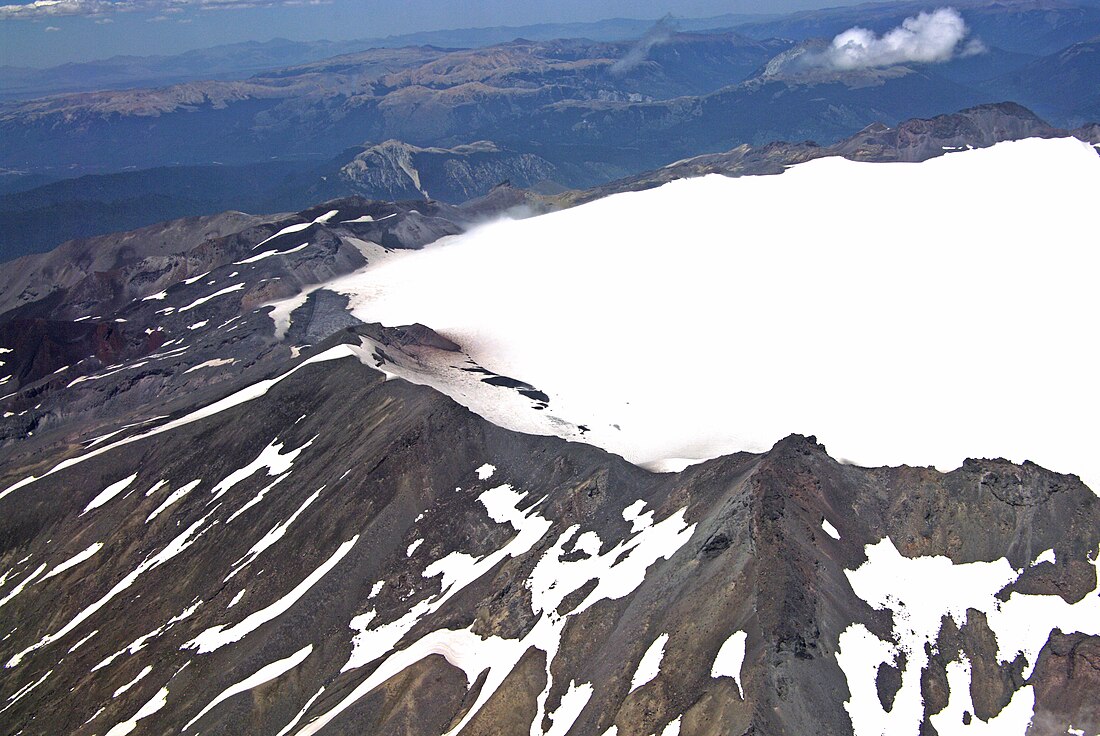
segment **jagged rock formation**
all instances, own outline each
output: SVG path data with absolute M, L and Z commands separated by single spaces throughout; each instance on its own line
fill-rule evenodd
M 531 188 L 555 176 L 555 166 L 536 155 L 507 152 L 487 140 L 449 149 L 439 148 L 421 148 L 392 140 L 365 148 L 340 169 L 339 178 L 348 189 L 371 198 L 399 200 L 423 197 L 457 204 L 486 195 L 494 187 L 504 182 L 520 188 Z

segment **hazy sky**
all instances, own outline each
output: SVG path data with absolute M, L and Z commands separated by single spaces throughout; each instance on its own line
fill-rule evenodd
M 555 0 L 546 3 L 509 0 L 478 0 L 448 3 L 436 0 L 135 0 L 17 0 L 12 4 L 0 5 L 0 64 L 15 66 L 47 66 L 72 61 L 99 59 L 119 54 L 168 54 L 225 43 L 282 37 L 300 40 L 369 38 L 424 30 L 596 20 L 614 17 L 657 18 L 670 12 L 679 17 L 704 17 L 729 13 L 772 13 L 830 5 L 851 4 L 854 0 L 611 0 Z

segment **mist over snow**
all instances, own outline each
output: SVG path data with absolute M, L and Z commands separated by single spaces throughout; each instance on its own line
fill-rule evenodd
M 1093 232 L 1100 160 L 1090 146 L 1074 139 L 1030 140 L 953 153 L 921 163 L 861 163 L 833 157 L 796 165 L 782 175 L 729 178 L 718 175 L 675 181 L 655 189 L 616 195 L 563 211 L 519 221 L 501 220 L 419 251 L 400 254 L 330 286 L 348 296 L 358 318 L 393 326 L 423 323 L 459 343 L 483 367 L 533 385 L 549 396 L 548 409 L 488 418 L 520 431 L 554 434 L 598 445 L 646 467 L 662 467 L 669 458 L 698 460 L 743 450 L 762 452 L 790 433 L 815 434 L 833 455 L 861 465 L 932 465 L 950 471 L 968 457 L 1029 459 L 1055 471 L 1077 474 L 1100 491 L 1100 456 L 1095 452 L 1100 393 L 1095 377 L 1100 347 L 1092 336 L 1100 299 L 1095 283 L 1100 253 L 1081 233 Z M 462 389 L 444 387 L 456 400 L 474 408 Z M 567 430 L 584 424 L 583 436 Z
M 857 26 L 838 34 L 824 52 L 811 54 L 807 61 L 815 65 L 844 71 L 909 63 L 936 63 L 949 61 L 958 56 L 967 56 L 981 53 L 986 49 L 979 39 L 967 39 L 969 30 L 960 13 L 954 8 L 946 7 L 930 12 L 922 12 L 903 21 L 901 25 L 880 36 L 870 30 Z

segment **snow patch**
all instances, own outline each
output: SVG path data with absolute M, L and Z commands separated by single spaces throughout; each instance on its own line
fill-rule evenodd
M 657 637 L 643 655 L 631 680 L 630 693 L 657 677 L 664 654 L 664 649 L 670 636 L 666 632 Z
M 185 312 L 202 305 L 218 297 L 222 296 L 244 289 L 245 283 L 239 283 L 234 285 L 224 288 L 207 296 L 199 298 L 178 310 L 180 313 Z
M 58 565 L 42 578 L 45 580 L 60 574 L 76 566 L 89 559 L 101 549 L 105 545 L 101 541 L 91 545 L 67 560 Z
M 745 657 L 747 634 L 743 631 L 736 631 L 721 646 L 715 658 L 711 671 L 711 677 L 715 678 L 724 677 L 731 677 L 735 680 L 740 696 L 744 699 L 741 677 L 741 673 Z
M 866 546 L 867 561 L 855 571 L 845 571 L 855 593 L 875 609 L 890 611 L 893 621 L 892 640 L 881 640 L 861 624 L 853 624 L 840 634 L 837 661 L 849 684 L 850 698 L 845 704 L 857 736 L 878 736 L 883 733 L 916 733 L 924 715 L 920 677 L 929 660 L 926 646 L 935 644 L 943 617 L 950 616 L 959 628 L 965 624 L 969 608 L 984 614 L 997 642 L 997 661 L 1006 663 L 1023 654 L 1025 664 L 1021 678 L 1030 678 L 1040 651 L 1056 627 L 1065 633 L 1100 635 L 1100 574 L 1096 589 L 1074 604 L 1066 603 L 1061 597 L 1013 593 L 1003 602 L 996 595 L 1023 574 L 1003 558 L 990 562 L 954 563 L 944 556 L 903 558 L 888 537 L 875 544 Z M 971 722 L 974 729 L 1012 736 L 1023 736 L 1032 715 L 1033 696 L 1028 685 L 1017 690 L 1008 706 L 989 724 Z M 886 712 L 879 701 L 876 685 L 877 668 L 884 663 L 899 665 L 901 653 L 906 657 L 900 685 L 891 710 Z M 963 727 L 954 723 L 954 712 L 967 709 L 965 696 L 955 688 L 970 677 L 969 663 L 958 658 L 952 670 L 950 715 L 943 715 L 945 732 Z M 1100 569 L 1100 550 L 1091 564 Z
M 83 512 L 79 512 L 82 517 L 93 509 L 98 508 L 127 489 L 138 477 L 138 473 L 134 473 L 133 475 L 126 477 L 117 483 L 113 483 L 105 488 L 85 506 Z
M 287 611 L 319 581 L 343 559 L 359 539 L 359 534 L 343 543 L 336 552 L 287 594 L 265 608 L 251 614 L 239 623 L 232 626 L 219 625 L 209 628 L 190 641 L 183 645 L 183 649 L 194 649 L 200 654 L 207 654 L 227 645 L 238 641 L 264 624 L 278 617 Z
M 1054 549 L 1047 549 L 1037 556 L 1031 565 L 1034 566 L 1047 562 L 1053 564 L 1057 564 Z
M 146 676 L 152 672 L 152 666 L 146 666 L 134 679 L 114 691 L 112 698 L 117 698 L 130 689 L 139 682 Z
M 181 729 L 185 732 L 200 719 L 220 704 L 231 697 L 248 691 L 260 685 L 275 679 L 295 668 L 305 660 L 312 652 L 314 646 L 308 645 L 290 656 L 262 667 L 250 676 L 226 689 L 217 696 Z
M 218 367 L 226 365 L 232 365 L 238 361 L 235 359 L 223 358 L 225 359 L 211 359 L 191 367 L 184 371 L 184 374 L 188 374 L 203 369 L 213 367 Z
M 4 598 L 0 599 L 0 607 L 2 607 L 19 594 L 40 575 L 46 570 L 47 566 L 44 562 L 26 578 L 8 593 Z
M 151 522 L 159 515 L 171 506 L 183 498 L 192 490 L 199 485 L 202 479 L 196 479 L 186 484 L 170 494 L 146 519 L 145 523 Z
M 129 719 L 116 725 L 107 732 L 105 736 L 125 736 L 135 730 L 139 721 L 152 715 L 164 708 L 167 703 L 168 689 L 165 687 L 160 690 Z

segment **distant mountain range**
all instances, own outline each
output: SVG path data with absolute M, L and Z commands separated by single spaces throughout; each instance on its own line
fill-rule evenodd
M 194 50 L 175 55 L 117 56 L 102 60 L 66 64 L 48 68 L 0 66 L 0 100 L 30 99 L 52 94 L 171 85 L 187 81 L 240 79 L 257 73 L 372 49 L 427 45 L 443 48 L 475 48 L 503 43 L 517 39 L 548 40 L 563 38 L 584 38 L 596 41 L 622 41 L 640 38 L 659 21 L 643 19 L 610 19 L 594 22 L 558 23 L 431 31 L 345 41 L 296 41 L 280 38 L 262 42 L 252 41 Z M 669 23 L 679 29 L 692 31 L 728 28 L 768 16 L 728 14 L 709 18 L 677 19 Z
M 697 25 L 733 24 L 738 30 L 687 32 L 659 24 L 644 40 L 515 40 L 462 50 L 433 45 L 376 48 L 269 70 L 241 80 L 192 81 L 154 89 L 88 92 L 0 104 L 0 224 L 7 233 L 2 258 L 48 249 L 65 240 L 225 209 L 265 212 L 298 210 L 317 200 L 354 195 L 387 199 L 427 195 L 454 204 L 481 195 L 502 181 L 544 192 L 591 188 L 688 158 L 777 141 L 836 143 L 873 123 L 892 124 L 981 104 L 1013 101 L 1034 110 L 1057 128 L 1074 129 L 1100 119 L 1100 6 L 1090 0 L 968 0 L 958 6 L 985 50 L 939 63 L 908 63 L 849 70 L 801 70 L 782 63 L 789 56 L 859 22 L 884 31 L 925 7 L 912 1 L 825 10 L 752 23 L 733 17 L 698 21 Z M 472 46 L 520 31 L 546 36 L 572 32 L 611 38 L 648 32 L 641 21 L 609 21 L 604 24 L 454 32 Z M 211 69 L 338 50 L 326 44 L 287 50 L 274 42 L 198 54 Z M 411 159 L 429 185 L 421 186 L 403 173 Z

